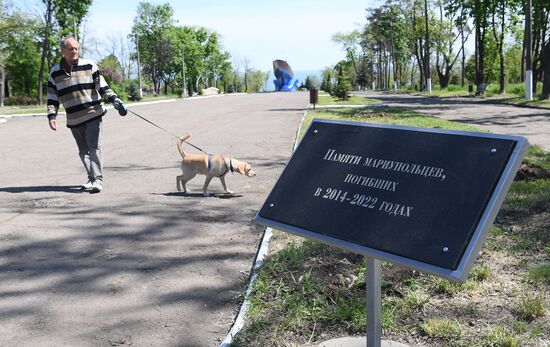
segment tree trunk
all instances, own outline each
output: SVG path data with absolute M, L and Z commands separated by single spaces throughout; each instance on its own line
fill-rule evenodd
M 53 4 L 53 0 L 48 0 L 44 3 L 46 4 L 45 22 L 46 28 L 45 26 L 44 42 L 43 40 L 42 50 L 38 80 L 38 90 L 37 101 L 38 105 L 41 105 L 43 96 L 43 81 L 45 69 L 45 65 L 48 51 L 49 51 L 49 40 L 50 30 L 52 18 Z
M 5 80 L 4 69 L 2 65 L 0 63 L 0 107 L 4 107 L 4 90 Z
M 526 52 L 526 35 L 524 30 L 524 38 L 522 48 L 521 62 L 520 75 L 520 81 L 521 83 L 525 82 L 525 72 L 526 66 L 525 68 Z
M 504 62 L 504 53 L 503 49 L 504 43 L 505 17 L 504 19 L 506 3 L 504 0 L 500 5 L 501 6 L 500 21 L 500 32 L 497 36 L 497 24 L 495 20 L 497 9 L 498 4 L 497 3 L 493 9 L 492 19 L 493 35 L 496 44 L 499 57 L 500 68 L 499 81 L 499 94 L 505 94 L 505 75 L 506 77 Z
M 543 51 L 541 55 L 541 59 L 543 70 L 543 84 L 542 88 L 541 99 L 550 99 L 550 42 L 544 46 Z

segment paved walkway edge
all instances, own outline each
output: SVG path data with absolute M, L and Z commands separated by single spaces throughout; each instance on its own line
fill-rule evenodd
M 188 97 L 179 99 L 173 98 L 167 99 L 155 100 L 143 102 L 137 102 L 125 103 L 126 106 L 131 107 L 162 103 L 173 102 L 179 100 L 193 100 L 234 95 L 244 95 L 247 93 L 231 93 L 229 94 L 221 94 L 204 96 L 200 96 Z M 0 115 L 0 123 L 4 122 L 8 119 L 15 117 L 46 117 L 46 108 L 43 112 L 39 113 L 17 114 L 4 115 Z M 103 104 L 106 109 L 113 109 L 112 105 Z M 58 115 L 65 115 L 65 112 L 59 112 Z
M 256 256 L 244 300 L 233 324 L 225 338 L 222 342 L 219 347 L 229 347 L 237 333 L 241 330 L 244 325 L 244 320 L 248 309 L 249 303 L 248 297 L 251 295 L 253 284 L 257 276 L 257 272 L 262 265 L 268 250 L 270 240 L 273 234 L 272 228 L 267 227 L 262 238 L 262 241 Z M 307 109 L 303 115 L 299 126 L 296 132 L 293 151 L 297 148 L 299 137 L 300 132 L 307 114 Z
M 246 292 L 244 301 L 232 326 L 225 338 L 220 345 L 220 347 L 229 347 L 231 344 L 233 339 L 243 326 L 246 313 L 247 313 L 249 302 L 248 298 L 252 291 L 252 286 L 257 277 L 257 273 L 259 269 L 262 265 L 268 250 L 269 242 L 273 234 L 272 229 L 267 227 L 262 238 L 262 241 L 256 256 L 252 272 Z

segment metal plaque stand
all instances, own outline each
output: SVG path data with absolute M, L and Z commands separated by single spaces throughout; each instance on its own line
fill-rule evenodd
M 366 279 L 367 311 L 367 336 L 366 347 L 381 347 L 381 261 L 372 257 L 368 256 L 366 258 L 366 271 L 365 275 Z

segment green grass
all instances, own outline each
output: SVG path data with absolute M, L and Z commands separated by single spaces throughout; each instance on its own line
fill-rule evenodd
M 45 103 L 41 106 L 7 106 L 0 108 L 0 115 L 10 115 L 31 114 L 35 114 L 39 115 L 42 114 L 46 117 L 47 110 L 47 106 Z M 159 96 L 148 96 L 144 97 L 141 101 L 137 102 L 129 102 L 130 105 L 134 103 L 155 101 L 162 100 L 178 98 L 178 95 L 163 95 Z M 60 106 L 59 112 L 65 112 L 64 107 Z
M 526 321 L 530 322 L 536 319 L 545 315 L 546 311 L 544 297 L 541 293 L 536 295 L 526 295 L 522 297 L 514 309 L 514 311 L 519 318 Z
M 490 102 L 501 103 L 508 103 L 522 105 L 550 108 L 550 100 L 540 100 L 540 92 L 542 89 L 542 84 L 539 83 L 537 90 L 539 94 L 534 95 L 532 100 L 525 99 L 525 83 L 511 84 L 506 84 L 506 93 L 502 94 L 498 93 L 500 87 L 498 83 L 493 83 L 488 85 L 482 97 L 491 98 Z M 467 84 L 463 87 L 459 85 L 450 85 L 446 88 L 440 88 L 437 84 L 432 86 L 432 90 L 431 94 L 416 91 L 410 86 L 399 91 L 401 92 L 412 93 L 435 97 L 460 97 L 473 96 L 474 93 L 469 93 Z
M 445 318 L 441 319 L 429 319 L 424 323 L 420 325 L 422 332 L 431 338 L 443 339 L 448 341 L 459 340 L 463 334 L 464 328 L 459 322 L 455 320 L 451 320 Z
M 475 266 L 474 266 L 470 273 L 470 277 L 473 281 L 480 282 L 487 280 L 491 275 L 491 271 L 489 266 L 487 265 L 477 265 Z
M 31 114 L 43 114 L 45 117 L 47 112 L 47 107 L 48 106 L 44 105 L 42 107 L 30 106 L 21 107 L 15 106 L 7 106 L 3 108 L 0 108 L 0 115 L 8 115 Z M 65 111 L 61 108 L 60 107 L 60 112 L 64 112 Z
M 317 109 L 308 111 L 301 128 L 300 138 L 302 137 L 314 118 L 368 122 L 416 127 L 435 128 L 441 128 L 454 130 L 479 132 L 480 130 L 467 124 L 451 122 L 433 117 L 423 115 L 414 111 L 390 107 L 376 107 L 372 108 Z
M 530 268 L 527 275 L 528 279 L 534 282 L 541 282 L 545 283 L 550 284 L 550 263 L 545 263 L 537 265 L 536 265 Z
M 529 149 L 525 157 L 524 156 L 524 161 L 550 170 L 550 153 L 541 147 L 536 145 L 532 145 Z
M 512 332 L 507 331 L 506 327 L 498 326 L 493 326 L 488 329 L 484 340 L 481 346 L 494 347 L 518 347 L 522 341 L 521 338 Z
M 351 96 L 346 100 L 342 100 L 338 98 L 331 96 L 327 94 L 320 94 L 318 100 L 320 105 L 361 105 L 376 104 L 381 102 L 376 100 L 366 98 L 359 96 Z
M 326 251 L 331 251 L 328 247 L 320 243 L 305 239 L 302 243 L 292 243 L 265 262 L 253 286 L 253 295 L 249 298 L 250 306 L 247 319 L 249 323 L 244 331 L 237 336 L 234 346 L 263 345 L 276 345 L 277 337 L 281 334 L 306 330 L 310 334 L 314 334 L 314 329 L 327 327 L 344 322 L 348 331 L 357 332 L 365 330 L 366 320 L 366 300 L 364 296 L 351 295 L 345 290 L 337 290 L 345 284 L 334 280 L 335 290 L 329 290 L 321 286 L 322 282 L 318 277 L 324 273 L 315 271 L 311 265 L 311 259 L 319 256 Z
M 550 179 L 540 179 L 538 180 L 516 181 L 511 187 L 505 201 L 506 205 L 504 206 L 505 210 L 514 210 L 518 213 L 527 214 L 534 212 L 539 212 L 548 211 L 550 208 Z

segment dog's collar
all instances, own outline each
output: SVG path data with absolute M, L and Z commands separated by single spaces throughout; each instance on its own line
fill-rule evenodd
M 226 172 L 229 171 L 231 171 L 231 173 L 234 173 L 234 166 L 233 168 L 231 157 L 227 158 L 224 157 L 224 160 L 226 168 Z

